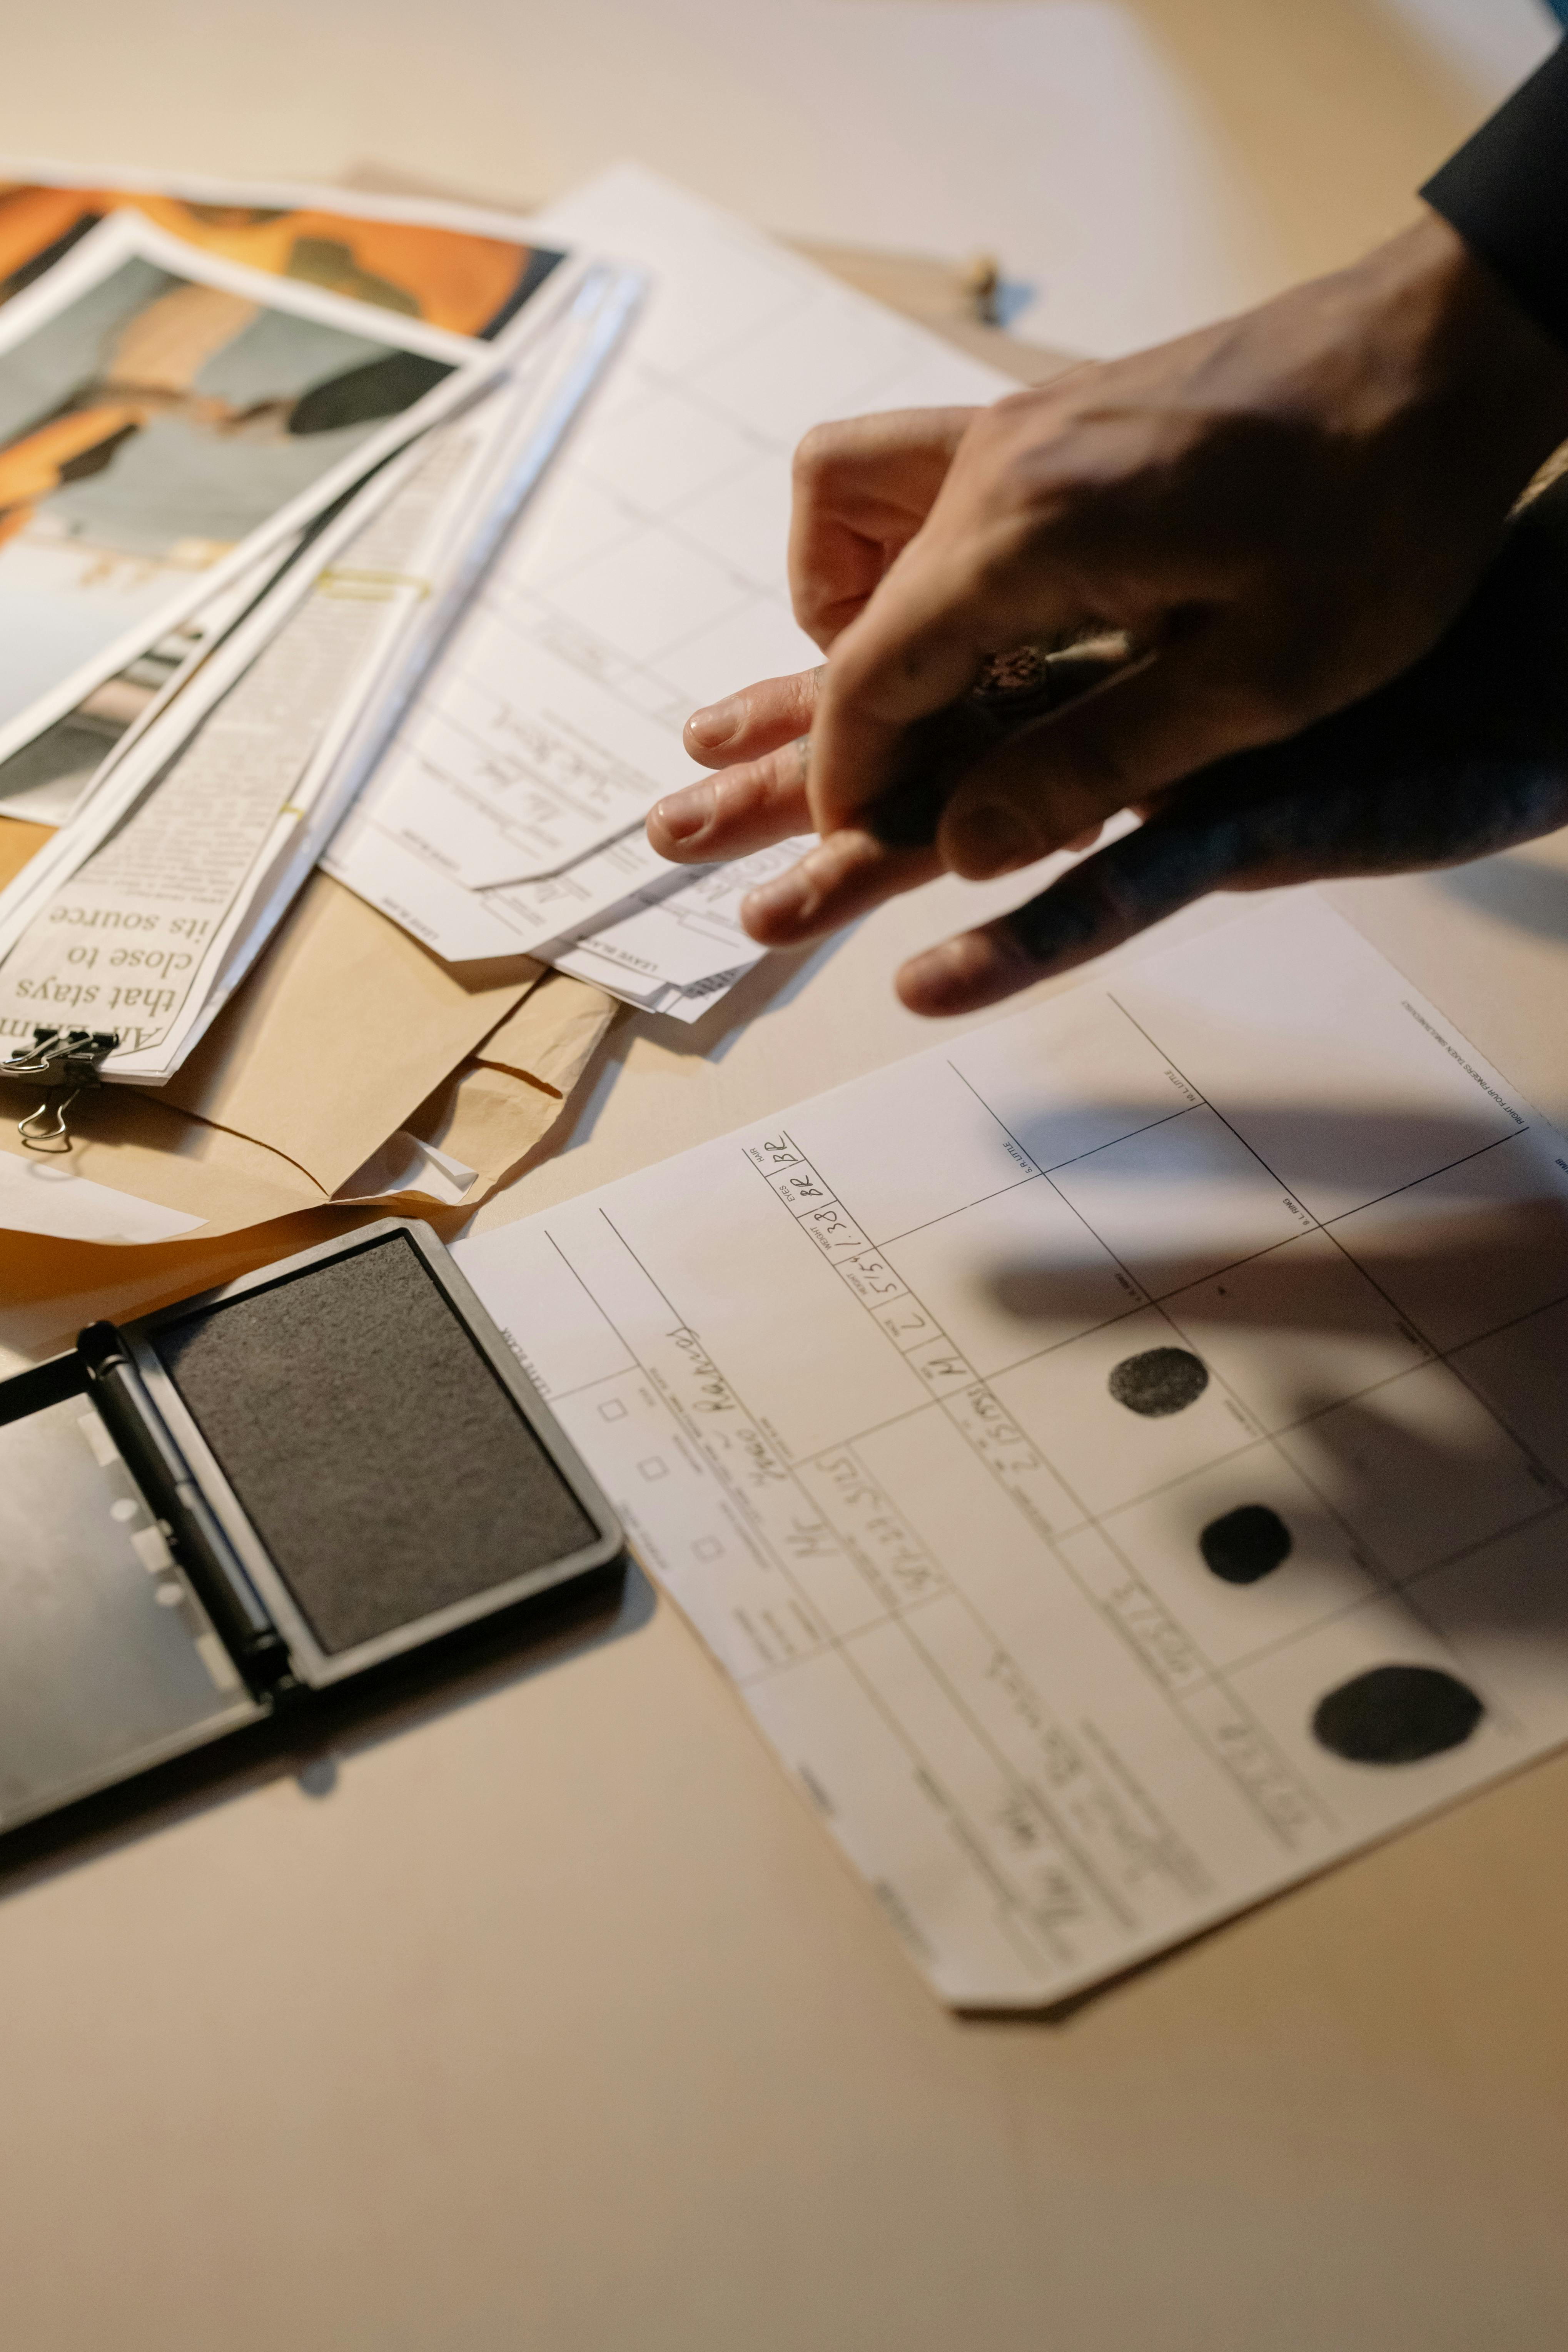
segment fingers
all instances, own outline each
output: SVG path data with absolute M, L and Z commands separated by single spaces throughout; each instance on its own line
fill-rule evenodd
M 1479 726 L 1458 723 L 1446 700 L 1428 714 L 1415 672 L 1356 707 L 1338 713 L 1289 740 L 1242 753 L 1160 800 L 1145 824 L 1078 866 L 1040 896 L 996 921 L 948 941 L 907 963 L 898 976 L 898 992 L 910 1009 L 930 1016 L 970 1012 L 1095 959 L 1214 889 L 1248 890 L 1339 876 L 1396 873 L 1466 862 L 1556 828 L 1568 817 L 1568 753 L 1498 741 L 1499 716 L 1489 711 Z M 1432 684 L 1443 695 L 1451 681 L 1438 667 Z
M 1039 897 L 980 929 L 955 937 L 908 961 L 897 975 L 897 992 L 908 1009 L 927 1016 L 949 1016 L 981 1009 L 1039 981 L 1095 959 L 1215 887 L 1254 886 L 1282 877 L 1266 871 L 1268 827 L 1258 811 L 1223 806 L 1210 813 L 1173 809 L 1085 860 Z
M 1092 618 L 1072 577 L 1044 565 L 1026 583 L 1004 583 L 988 572 L 984 541 L 960 542 L 931 536 L 929 526 L 891 569 L 861 614 L 837 640 L 821 681 L 814 738 L 811 801 L 817 830 L 825 835 L 852 824 L 896 782 L 908 730 L 954 702 L 972 688 L 990 655 L 1023 642 L 1057 638 Z
M 724 768 L 763 757 L 810 731 L 816 714 L 823 673 L 821 668 L 763 680 L 692 713 L 683 730 L 683 744 L 689 757 L 707 767 Z
M 1216 657 L 1215 639 L 1205 629 L 1119 676 L 1091 695 L 998 746 L 965 775 L 946 803 L 938 834 L 939 847 L 951 869 L 970 879 L 987 878 L 1034 862 L 1124 808 L 1147 803 L 1200 768 L 1285 734 L 1299 721 L 1282 705 L 1245 686 Z
M 1016 650 L 991 667 L 975 691 L 916 723 L 904 734 L 892 779 L 880 796 L 862 812 L 863 824 L 891 846 L 931 845 L 936 840 L 942 815 L 957 785 L 994 747 L 1031 727 L 1126 667 L 1131 648 L 1121 634 L 1046 654 L 1037 646 Z M 1062 845 L 1077 846 L 1077 835 Z
M 740 857 L 811 829 L 806 799 L 806 738 L 798 737 L 780 750 L 665 796 L 649 813 L 645 828 L 650 844 L 659 855 L 676 863 L 706 864 Z
M 749 894 L 742 907 L 742 926 L 758 943 L 774 949 L 801 945 L 855 920 L 889 898 L 934 879 L 941 867 L 934 850 L 891 850 L 865 832 L 849 829 L 820 842 L 788 872 Z
M 967 407 L 893 412 L 819 425 L 805 437 L 795 455 L 789 563 L 792 601 L 800 626 L 825 650 L 860 610 L 894 560 L 924 521 L 963 433 L 976 412 Z

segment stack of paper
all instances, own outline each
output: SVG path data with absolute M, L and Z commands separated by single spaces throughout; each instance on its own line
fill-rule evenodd
M 792 620 L 784 567 L 793 448 L 815 422 L 865 410 L 992 402 L 1011 383 L 756 233 L 639 170 L 619 169 L 539 218 L 538 234 L 616 254 L 647 272 L 650 289 L 605 390 L 420 694 L 393 748 L 325 858 L 329 871 L 452 962 L 527 950 L 643 1007 L 692 1021 L 761 956 L 737 919 L 743 891 L 795 855 L 800 844 L 697 874 L 666 866 L 646 845 L 642 821 L 654 800 L 698 773 L 682 752 L 679 730 L 691 709 L 750 681 L 810 666 L 819 656 Z
M 36 173 L 0 193 L 0 808 L 60 824 L 54 840 L 0 898 L 0 1041 L 26 1045 L 37 1023 L 115 1032 L 106 1077 L 164 1081 L 234 989 L 300 886 L 624 328 L 640 287 L 630 271 L 564 257 L 506 219 L 279 192 L 186 187 L 180 194 L 56 184 Z

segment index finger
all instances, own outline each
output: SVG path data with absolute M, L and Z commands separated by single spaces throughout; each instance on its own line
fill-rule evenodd
M 683 731 L 683 746 L 690 758 L 709 768 L 726 768 L 765 756 L 793 740 L 809 733 L 816 714 L 822 672 L 819 668 L 760 680 L 690 714 Z

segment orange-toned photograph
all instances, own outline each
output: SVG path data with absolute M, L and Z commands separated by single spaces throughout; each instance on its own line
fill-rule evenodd
M 121 213 L 55 259 L 21 303 L 0 310 L 0 738 L 13 750 L 59 711 L 48 700 L 73 686 L 85 692 L 189 611 L 197 587 L 324 504 L 405 428 L 400 427 L 475 350 L 389 309 L 268 294 L 267 281 L 177 245 L 133 215 Z
M 283 209 L 194 202 L 174 195 L 106 186 L 70 187 L 0 182 L 0 303 L 20 291 L 70 249 L 98 221 L 121 209 L 139 213 L 161 229 L 223 259 L 314 286 L 333 294 L 382 307 L 454 332 L 486 339 L 499 333 L 563 257 L 551 249 L 424 223 L 365 217 L 311 207 Z

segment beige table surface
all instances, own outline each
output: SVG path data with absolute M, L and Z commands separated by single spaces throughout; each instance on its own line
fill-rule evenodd
M 0 2342 L 17 2352 L 1554 2352 L 1568 2339 L 1568 1758 L 1546 1764 L 1154 1965 L 1058 2022 L 963 2022 L 938 2008 L 673 1610 L 634 1588 L 618 1637 L 575 1647 L 305 1771 L 276 1773 L 0 1885 Z M 557 1152 L 486 1216 L 518 1215 L 927 1041 L 886 987 L 893 951 L 938 928 L 934 898 L 884 914 L 805 970 L 760 975 L 720 1039 L 619 1031 Z M 1568 851 L 1558 843 L 1453 877 L 1342 889 L 1339 900 L 1545 1108 L 1568 1117 Z
M 0 2347 L 14 2352 L 1558 2352 L 1568 2340 L 1568 1756 L 1548 1763 L 1166 1958 L 1056 2021 L 960 2021 L 937 2007 L 676 1612 L 635 1581 L 613 1637 L 566 1643 L 303 1766 L 283 1764 L 0 1882 Z M 891 964 L 988 895 L 947 883 L 809 960 L 763 968 L 695 1032 L 637 1020 L 614 1032 L 552 1153 L 480 1217 L 486 1225 L 525 1213 L 933 1041 L 891 998 Z M 1338 903 L 1549 1115 L 1568 1123 L 1568 840 L 1445 877 L 1339 888 Z M 90 1312 L 128 1310 L 168 1282 L 128 1252 L 111 1286 L 0 1307 L 0 1364 L 58 1346 Z

